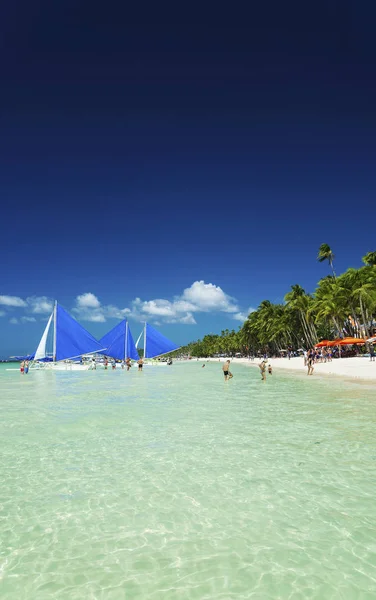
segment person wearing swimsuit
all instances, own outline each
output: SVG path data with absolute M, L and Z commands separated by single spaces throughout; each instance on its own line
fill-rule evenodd
M 142 358 L 141 358 L 137 361 L 138 365 L 138 371 L 142 371 L 143 365 L 144 362 Z
M 308 369 L 307 375 L 312 375 L 314 370 L 314 355 L 313 351 L 310 351 L 308 355 L 307 365 Z
M 233 376 L 229 369 L 230 365 L 230 360 L 226 360 L 222 367 L 225 381 L 227 381 L 233 377 Z
M 261 374 L 262 381 L 265 382 L 266 380 L 266 360 L 263 360 L 260 364 L 259 366 Z

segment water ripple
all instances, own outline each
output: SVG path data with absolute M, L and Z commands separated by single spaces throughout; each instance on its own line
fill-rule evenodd
M 161 600 L 251 599 L 372 599 L 376 597 L 376 511 L 374 499 L 376 476 L 376 423 L 373 388 L 342 382 L 275 374 L 263 386 L 255 370 L 235 365 L 234 379 L 225 384 L 218 363 L 208 363 L 206 369 L 195 363 L 164 368 L 146 368 L 144 372 L 30 373 L 26 382 L 16 373 L 0 369 L 2 451 L 0 461 L 0 595 L 2 600 L 25 599 Z

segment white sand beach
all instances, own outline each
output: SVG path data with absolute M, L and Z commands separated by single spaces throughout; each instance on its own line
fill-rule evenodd
M 351 358 L 341 358 L 332 360 L 332 362 L 315 364 L 313 376 L 318 375 L 333 375 L 348 378 L 367 380 L 376 380 L 376 361 L 371 362 L 369 357 L 355 357 Z M 282 369 L 292 371 L 296 371 L 307 372 L 307 367 L 305 366 L 303 357 L 295 357 L 290 359 L 286 358 L 269 358 L 268 363 L 276 370 Z M 242 364 L 259 368 L 260 359 L 250 360 L 243 358 L 230 358 L 232 364 Z M 200 359 L 201 361 L 210 362 L 218 362 L 218 358 L 213 358 L 209 359 Z M 227 359 L 221 358 L 219 363 Z

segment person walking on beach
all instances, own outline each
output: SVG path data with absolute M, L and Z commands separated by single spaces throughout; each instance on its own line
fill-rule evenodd
M 264 383 L 266 380 L 266 367 L 267 361 L 264 359 L 259 365 L 260 370 L 261 374 L 261 378 Z
M 375 361 L 375 355 L 373 343 L 371 343 L 370 346 L 370 361 Z
M 226 382 L 227 381 L 233 377 L 233 376 L 229 369 L 230 367 L 230 361 L 229 359 L 223 364 L 222 369 L 224 374 L 224 378 Z
M 138 367 L 138 371 L 140 372 L 142 371 L 144 362 L 142 358 L 141 358 L 137 361 Z
M 108 367 L 108 360 L 106 356 L 104 359 L 104 367 L 106 371 Z
M 272 367 L 269 363 L 268 368 L 268 374 L 271 375 L 272 375 Z
M 314 370 L 314 354 L 312 350 L 308 352 L 307 363 L 308 370 L 307 375 L 312 375 Z
M 92 359 L 91 368 L 92 370 L 96 370 L 96 362 L 94 356 Z
M 129 371 L 131 367 L 131 360 L 129 357 L 126 360 L 126 364 L 125 362 L 127 369 L 127 371 Z
M 112 370 L 115 370 L 116 368 L 116 361 L 114 358 L 112 361 Z
M 24 374 L 24 365 L 25 365 L 24 361 L 21 361 L 20 366 L 20 373 L 23 374 Z
M 29 362 L 27 359 L 25 362 L 25 366 L 24 370 L 25 374 L 28 374 L 29 370 Z

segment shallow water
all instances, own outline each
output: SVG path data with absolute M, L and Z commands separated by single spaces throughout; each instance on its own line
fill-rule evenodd
M 217 362 L 203 368 L 197 362 L 166 367 L 146 367 L 144 373 L 100 371 L 83 373 L 34 372 L 26 376 L 0 368 L 0 596 L 2 600 L 88 599 L 109 600 L 242 599 L 374 599 L 376 595 L 376 434 L 375 395 L 373 387 L 276 373 L 263 385 L 256 369 L 234 365 L 234 379 L 225 384 Z

